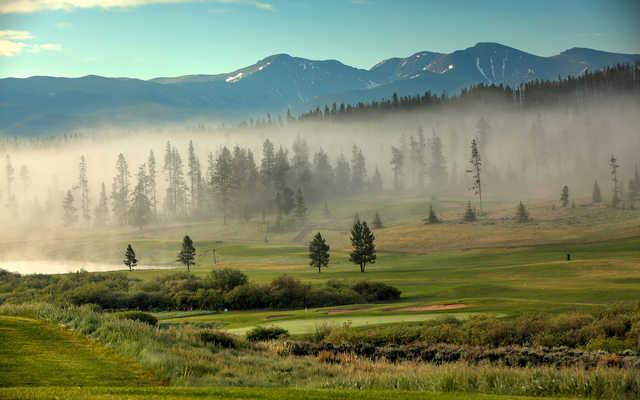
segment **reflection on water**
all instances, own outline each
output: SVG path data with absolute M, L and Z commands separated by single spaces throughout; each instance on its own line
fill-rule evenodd
M 5 270 L 22 274 L 56 274 L 74 272 L 82 270 L 91 272 L 126 270 L 129 268 L 122 264 L 106 264 L 86 262 L 66 261 L 30 261 L 0 261 L 0 268 Z M 161 269 L 174 268 L 170 266 L 151 266 L 143 265 L 135 268 L 136 270 L 145 269 Z

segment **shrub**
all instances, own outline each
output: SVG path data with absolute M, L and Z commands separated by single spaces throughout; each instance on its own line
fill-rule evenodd
M 118 314 L 121 318 L 142 322 L 152 326 L 156 326 L 158 321 L 156 317 L 151 314 L 143 312 L 137 311 L 129 311 Z
M 271 306 L 275 308 L 303 308 L 308 306 L 307 301 L 307 297 L 310 290 L 310 286 L 302 283 L 298 280 L 292 277 L 284 275 L 274 279 L 271 283 L 269 289 L 271 296 Z
M 367 302 L 376 301 L 381 301 L 396 300 L 400 298 L 401 291 L 394 287 L 381 282 L 374 282 L 362 281 L 355 284 L 352 288 L 355 292 L 359 293 Z
M 223 268 L 225 269 L 214 270 L 210 273 L 208 285 L 213 288 L 224 292 L 228 292 L 236 287 L 246 284 L 248 280 L 246 275 L 240 271 L 228 268 Z
M 247 283 L 236 287 L 224 295 L 224 302 L 227 307 L 231 309 L 237 309 L 242 310 L 246 309 L 265 308 L 271 303 L 269 291 L 267 287 Z
M 205 330 L 200 333 L 200 340 L 205 343 L 214 345 L 215 346 L 223 348 L 236 348 L 237 344 L 236 339 L 231 335 L 224 332 L 219 331 L 215 330 Z
M 282 328 L 274 326 L 272 327 L 264 327 L 258 326 L 248 332 L 246 336 L 248 340 L 253 341 L 261 341 L 274 340 L 289 337 L 288 331 Z

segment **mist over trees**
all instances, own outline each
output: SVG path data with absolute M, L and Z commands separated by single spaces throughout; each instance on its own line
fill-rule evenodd
M 409 99 L 390 99 L 390 109 L 378 102 L 349 113 L 349 107 L 327 107 L 317 118 L 297 117 L 249 123 L 236 127 L 222 127 L 200 122 L 171 126 L 146 126 L 127 131 L 88 127 L 66 135 L 47 138 L 0 139 L 0 154 L 4 154 L 4 167 L 0 171 L 0 219 L 7 226 L 22 227 L 25 232 L 47 226 L 52 228 L 81 229 L 120 227 L 143 229 L 149 225 L 215 219 L 226 225 L 252 220 L 280 231 L 303 229 L 319 216 L 330 217 L 335 203 L 348 198 L 408 194 L 425 198 L 425 205 L 440 197 L 472 202 L 472 212 L 481 211 L 485 198 L 515 201 L 532 198 L 562 200 L 557 190 L 568 184 L 572 194 L 565 204 L 590 202 L 623 208 L 637 207 L 640 194 L 640 180 L 636 167 L 640 162 L 638 77 L 634 69 L 621 67 L 555 83 L 533 82 L 516 89 L 477 87 L 455 98 L 421 97 L 419 108 Z

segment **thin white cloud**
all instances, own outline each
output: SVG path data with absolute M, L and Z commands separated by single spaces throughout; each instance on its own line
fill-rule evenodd
M 43 51 L 58 51 L 62 50 L 62 45 L 55 43 L 37 43 L 33 44 L 24 42 L 33 39 L 33 36 L 28 31 L 8 30 L 0 30 L 0 57 L 9 57 L 19 55 L 24 50 L 33 53 L 37 53 Z
M 108 9 L 134 7 L 152 4 L 171 4 L 201 2 L 209 2 L 222 4 L 251 6 L 262 10 L 273 11 L 273 5 L 263 0 L 0 0 L 0 14 L 27 13 L 31 13 L 46 10 L 56 10 L 69 11 L 75 9 L 98 8 Z
M 28 40 L 33 38 L 29 31 L 9 30 L 0 30 L 0 39 L 5 40 Z
M 243 5 L 252 6 L 259 9 L 269 11 L 273 11 L 273 5 L 264 1 L 254 0 L 213 0 L 214 2 L 222 4 L 230 4 Z

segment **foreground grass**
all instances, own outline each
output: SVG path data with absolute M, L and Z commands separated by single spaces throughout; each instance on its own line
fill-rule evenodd
M 203 341 L 200 334 L 202 330 L 189 326 L 157 329 L 136 321 L 124 320 L 115 316 L 94 311 L 89 307 L 70 307 L 62 309 L 51 305 L 1 305 L 0 315 L 28 316 L 64 325 L 109 347 L 122 356 L 135 360 L 174 386 L 239 386 L 257 388 L 303 389 L 312 391 L 318 389 L 349 390 L 360 389 L 362 393 L 394 390 L 424 392 L 423 396 L 436 392 L 450 392 L 471 393 L 467 398 L 475 399 L 475 393 L 515 396 L 575 396 L 608 399 L 622 399 L 637 398 L 640 385 L 637 371 L 614 368 L 564 368 L 542 367 L 516 368 L 494 365 L 478 365 L 461 362 L 439 365 L 410 361 L 395 363 L 350 356 L 338 363 L 327 363 L 314 356 L 298 357 L 285 354 L 277 348 L 282 343 L 254 344 L 239 340 L 235 348 L 222 348 Z M 17 391 L 0 392 L 0 398 L 6 393 L 16 393 L 13 398 L 30 398 Z M 247 395 L 251 398 L 273 398 L 266 395 Z M 55 374 L 55 370 L 46 370 L 43 374 Z M 396 397 L 381 394 L 378 398 Z M 121 395 L 107 398 L 126 398 Z M 256 389 L 258 394 L 264 389 Z
M 45 388 L 20 388 L 0 389 L 0 398 L 7 400 L 28 400 L 32 399 L 45 400 L 73 400 L 77 399 L 98 400 L 135 400 L 142 399 L 187 400 L 198 399 L 277 400 L 314 400 L 325 399 L 384 400 L 394 398 L 413 400 L 475 400 L 534 399 L 530 397 L 522 397 L 461 393 L 434 393 L 399 391 L 345 390 L 316 390 L 260 388 L 144 388 L 126 388 L 122 387 L 106 388 L 101 387 L 87 388 L 70 388 L 49 387 Z
M 158 384 L 162 382 L 146 371 L 137 362 L 118 355 L 99 344 L 48 323 L 27 318 L 0 316 L 0 387 L 34 385 L 39 386 L 58 385 L 81 386 L 141 385 Z

